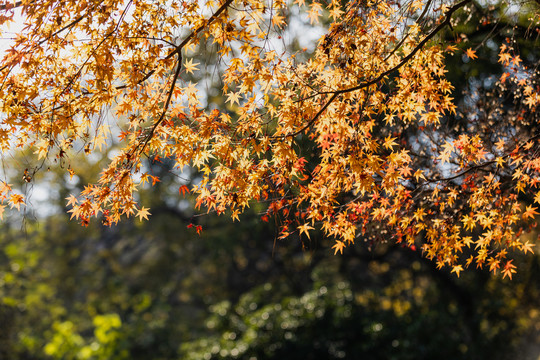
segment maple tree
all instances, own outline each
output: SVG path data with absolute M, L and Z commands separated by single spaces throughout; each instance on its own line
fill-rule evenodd
M 179 170 L 189 165 L 201 173 L 201 181 L 190 190 L 197 196 L 196 206 L 220 213 L 229 211 L 234 220 L 254 201 L 268 203 L 263 219 L 279 217 L 281 239 L 295 233 L 307 237 L 316 228 L 335 240 L 334 251 L 340 253 L 358 238 L 369 242 L 394 241 L 414 249 L 418 245 L 427 258 L 434 259 L 439 267 L 450 266 L 457 275 L 472 263 L 513 277 L 512 251 L 531 252 L 534 245 L 526 235 L 536 224 L 540 200 L 538 142 L 538 58 L 520 56 L 520 37 L 537 43 L 539 18 L 538 3 L 517 3 L 502 16 L 488 6 L 476 26 L 493 27 L 502 22 L 525 30 L 508 34 L 497 48 L 502 75 L 477 86 L 473 95 L 457 104 L 445 63 L 462 53 L 464 62 L 483 61 L 478 52 L 482 46 L 492 46 L 489 36 L 474 44 L 458 27 L 479 4 L 466 0 L 451 3 L 433 0 L 324 2 L 240 0 L 163 2 L 109 0 L 105 1 L 5 1 L 0 4 L 2 29 L 21 18 L 25 25 L 15 35 L 2 60 L 0 95 L 2 109 L 0 147 L 3 153 L 30 148 L 36 158 L 33 165 L 20 172 L 24 181 L 31 182 L 36 171 L 57 162 L 72 176 L 76 173 L 69 154 L 106 152 L 117 140 L 121 147 L 95 183 L 68 199 L 72 217 L 87 225 L 91 217 L 101 217 L 104 224 L 116 224 L 123 217 L 147 218 L 152 210 L 137 202 L 136 188 L 160 181 L 143 166 L 143 158 L 172 159 Z M 313 48 L 292 52 L 284 45 L 293 8 L 305 13 L 305 26 L 325 27 L 326 31 Z M 208 102 L 200 83 L 190 81 L 192 75 L 208 71 L 197 54 L 207 47 L 214 48 L 219 60 L 213 67 L 219 78 L 225 105 L 220 109 Z M 19 209 L 26 200 L 5 181 L 0 186 L 0 216 L 6 206 Z

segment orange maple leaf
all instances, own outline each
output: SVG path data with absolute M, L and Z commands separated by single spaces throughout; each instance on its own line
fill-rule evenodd
M 535 210 L 539 209 L 536 207 L 532 207 L 534 206 L 530 205 L 528 206 L 527 206 L 525 211 L 522 215 L 523 219 L 525 220 L 528 218 L 534 218 L 536 214 L 537 216 L 539 213 Z
M 182 194 L 180 195 L 185 196 L 185 194 L 190 192 L 189 188 L 185 185 L 181 185 L 183 186 L 180 186 L 179 190 L 179 194 Z
M 22 195 L 18 194 L 14 194 L 10 196 L 10 200 L 9 200 L 11 208 L 15 208 L 14 207 L 18 210 L 20 210 L 20 206 L 23 205 L 24 205 L 24 198 Z
M 341 254 L 343 254 L 343 250 L 345 247 L 345 243 L 341 241 L 338 240 L 334 245 L 332 248 L 333 249 L 335 249 L 334 255 L 335 255 L 339 252 Z
M 504 65 L 508 65 L 512 56 L 508 53 L 504 53 L 504 52 L 499 54 L 499 62 Z
M 515 271 L 516 266 L 512 264 L 513 259 L 506 262 L 506 263 L 503 270 L 502 269 L 503 277 L 504 279 L 507 275 L 511 281 L 512 279 L 512 274 L 517 272 Z
M 467 57 L 471 59 L 472 60 L 476 59 L 477 58 L 479 57 L 476 55 L 476 51 L 471 49 L 472 48 L 468 48 L 466 51 L 466 53 Z
M 314 228 L 308 224 L 303 224 L 305 225 L 298 226 L 300 236 L 303 233 L 305 233 L 308 238 L 309 239 L 310 239 L 309 230 L 313 230 Z
M 514 66 L 519 66 L 519 64 L 523 61 L 521 60 L 519 55 L 517 55 L 512 58 L 512 62 Z

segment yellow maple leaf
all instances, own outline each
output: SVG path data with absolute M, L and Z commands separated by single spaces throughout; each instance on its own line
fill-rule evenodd
M 531 249 L 536 245 L 530 243 L 529 241 L 526 241 L 526 243 L 521 245 L 521 249 L 526 255 L 528 251 L 529 252 L 533 253 L 535 252 Z
M 494 145 L 495 145 L 497 150 L 502 151 L 504 150 L 505 143 L 504 139 L 500 138 L 499 139 Z
M 421 179 L 426 180 L 426 179 L 422 170 L 421 169 L 417 169 L 419 170 L 416 170 L 413 176 L 414 176 L 417 182 L 418 182 L 420 178 Z
M 538 191 L 535 196 L 534 201 L 535 202 L 539 204 L 540 204 L 540 191 Z
M 471 245 L 474 244 L 474 241 L 473 241 L 471 236 L 467 236 L 462 238 L 464 244 L 465 244 L 469 249 Z
M 316 23 L 318 22 L 318 18 L 321 16 L 322 8 L 321 4 L 317 2 L 313 2 L 310 6 L 310 10 L 308 12 L 308 17 L 310 21 L 310 24 Z
M 451 273 L 456 273 L 457 277 L 459 278 L 461 272 L 464 270 L 462 265 L 457 265 L 453 266 L 453 267 L 451 271 Z
M 139 210 L 138 211 L 136 217 L 139 217 L 140 222 L 141 221 L 144 219 L 148 220 L 148 215 L 152 215 L 150 214 L 152 213 L 148 212 L 149 208 L 145 208 L 144 206 Z
M 386 136 L 383 146 L 388 149 L 392 149 L 393 146 L 397 146 L 398 144 L 395 142 L 396 138 L 393 138 L 389 136 L 387 138 Z
M 309 239 L 310 239 L 309 230 L 313 230 L 314 228 L 308 224 L 303 224 L 305 225 L 298 226 L 300 236 L 303 233 L 305 233 L 308 238 Z
M 473 230 L 476 224 L 474 218 L 467 215 L 465 215 L 464 217 L 463 215 L 462 221 L 466 230 Z
M 449 162 L 451 155 L 454 149 L 454 144 L 450 142 L 447 141 L 443 146 L 443 150 L 440 154 L 437 159 L 439 159 L 443 165 L 445 162 Z
M 67 206 L 74 206 L 78 203 L 78 199 L 73 195 L 71 195 L 67 197 L 66 200 L 68 200 Z
M 228 102 L 232 105 L 234 105 L 234 103 L 237 103 L 239 106 L 239 101 L 240 97 L 239 93 L 235 92 L 231 92 L 227 94 L 227 98 L 226 102 Z
M 195 70 L 199 70 L 199 68 L 197 66 L 200 64 L 198 63 L 193 63 L 193 59 L 188 59 L 190 60 L 186 60 L 183 65 L 184 65 L 185 71 L 192 74 Z

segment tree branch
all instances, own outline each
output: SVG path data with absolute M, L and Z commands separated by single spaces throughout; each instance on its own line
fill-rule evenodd
M 162 122 L 164 119 L 172 98 L 173 93 L 176 86 L 176 82 L 179 76 L 182 66 L 182 58 L 181 53 L 178 53 L 178 63 L 177 68 L 174 75 L 171 86 L 169 90 L 167 98 L 162 112 L 160 117 L 151 128 L 150 133 L 146 137 L 141 147 L 140 152 L 142 153 L 146 147 L 148 143 L 152 138 L 157 128 Z
M 326 94 L 333 94 L 330 98 L 317 113 L 304 127 L 293 133 L 282 135 L 280 138 L 293 137 L 301 133 L 313 125 L 313 124 L 336 98 L 338 95 L 359 90 L 368 87 L 377 83 L 406 64 L 419 51 L 423 48 L 425 44 L 429 41 L 439 32 L 449 24 L 453 13 L 473 0 L 463 0 L 450 8 L 446 13 L 446 19 L 434 29 L 406 56 L 395 66 L 382 73 L 374 79 L 364 82 L 356 86 L 350 88 L 333 91 L 320 92 L 319 95 Z
M 169 53 L 164 59 L 169 59 L 176 55 L 180 53 L 183 48 L 206 27 L 212 23 L 222 12 L 226 10 L 233 0 L 226 0 L 214 14 L 202 25 L 196 29 L 191 32 L 180 44 L 176 46 L 174 50 Z M 155 70 L 151 70 L 136 84 L 140 84 L 149 79 L 155 72 Z M 124 89 L 128 87 L 127 85 L 122 85 L 115 88 L 119 90 Z
M 14 3 L 8 3 L 1 5 L 0 6 L 0 11 L 10 10 L 21 6 L 22 5 L 22 1 L 18 1 Z
M 432 183 L 444 181 L 449 181 L 454 180 L 463 176 L 475 170 L 477 170 L 496 163 L 498 162 L 495 160 L 491 160 L 474 166 L 472 166 L 465 170 L 455 175 L 446 178 L 426 179 L 427 181 L 422 184 L 422 186 L 428 183 Z M 540 133 L 517 145 L 518 149 L 522 147 L 528 142 L 533 141 L 540 138 Z M 511 153 L 508 153 L 501 157 L 504 159 L 510 157 Z

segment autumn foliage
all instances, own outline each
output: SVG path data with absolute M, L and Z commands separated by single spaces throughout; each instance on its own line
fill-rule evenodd
M 295 233 L 307 239 L 316 228 L 335 241 L 333 248 L 337 254 L 355 242 L 399 242 L 459 274 L 470 264 L 513 277 L 512 253 L 533 251 L 533 241 L 523 236 L 536 227 L 540 190 L 538 57 L 521 58 L 518 36 L 510 32 L 497 49 L 502 75 L 457 104 L 453 85 L 447 78 L 447 59 L 469 62 L 482 61 L 476 53 L 483 43 L 471 43 L 458 27 L 475 4 L 469 0 L 456 2 L 408 0 L 363 1 L 244 0 L 151 2 L 145 0 L 67 1 L 24 0 L 16 3 L 3 1 L 0 16 L 3 30 L 9 23 L 25 21 L 4 53 L 0 70 L 0 146 L 3 153 L 31 148 L 36 162 L 20 174 L 30 183 L 36 170 L 58 163 L 74 175 L 70 154 L 104 152 L 118 142 L 121 147 L 96 182 L 68 199 L 72 217 L 84 223 L 97 216 L 106 224 L 115 224 L 125 217 L 148 218 L 151 210 L 136 202 L 136 187 L 160 181 L 146 170 L 143 159 L 173 159 L 176 168 L 192 167 L 200 173 L 201 181 L 188 191 L 196 195 L 196 206 L 219 213 L 229 212 L 234 220 L 254 201 L 267 204 L 263 219 L 277 217 L 281 239 Z M 303 27 L 325 29 L 326 33 L 310 48 L 294 50 L 285 42 L 294 16 L 303 19 Z M 523 33 L 538 44 L 539 5 L 518 3 L 510 10 L 529 18 Z M 24 197 L 4 181 L 0 187 L 1 209 L 24 207 Z M 217 75 L 223 103 L 213 105 L 201 84 L 191 80 Z M 219 61 L 206 65 L 202 52 L 212 48 Z M 479 27 L 502 21 L 487 11 Z M 179 185 L 180 194 L 189 189 Z

